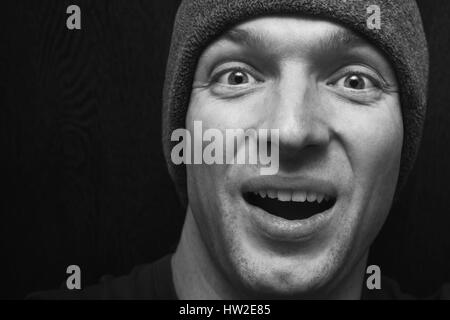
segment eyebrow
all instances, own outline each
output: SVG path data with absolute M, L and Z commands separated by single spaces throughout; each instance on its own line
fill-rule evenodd
M 244 45 L 253 48 L 263 48 L 268 47 L 267 43 L 268 37 L 265 37 L 263 33 L 259 32 L 250 31 L 243 29 L 237 28 L 229 30 L 222 36 L 220 40 L 227 40 L 235 43 Z
M 335 50 L 341 49 L 343 47 L 353 47 L 357 46 L 366 45 L 370 43 L 362 37 L 358 35 L 354 32 L 350 30 L 346 29 L 340 29 L 339 31 L 333 32 L 328 35 L 324 38 L 319 40 L 319 44 L 321 48 Z
M 325 51 L 330 51 L 341 50 L 350 47 L 365 45 L 369 42 L 349 29 L 339 29 L 338 31 L 334 31 L 319 39 L 317 43 L 313 44 L 319 49 Z M 248 30 L 240 28 L 235 28 L 225 32 L 221 38 L 221 40 L 226 40 L 252 48 L 259 50 L 273 48 L 274 40 L 269 38 L 265 33 L 254 30 Z

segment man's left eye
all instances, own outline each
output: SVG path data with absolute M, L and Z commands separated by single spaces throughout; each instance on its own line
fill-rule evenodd
M 340 79 L 336 84 L 336 85 L 345 87 L 345 88 L 353 90 L 365 90 L 374 88 L 376 86 L 372 80 L 367 77 L 363 75 L 357 74 L 350 74 Z

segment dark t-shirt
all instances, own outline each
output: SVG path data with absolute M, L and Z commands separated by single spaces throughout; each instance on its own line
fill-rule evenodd
M 177 300 L 177 296 L 175 290 L 172 277 L 171 259 L 172 255 L 167 255 L 156 262 L 149 264 L 135 267 L 132 272 L 128 275 L 116 278 L 109 276 L 104 276 L 99 284 L 80 290 L 62 290 L 46 291 L 34 293 L 28 296 L 27 299 L 62 300 L 73 299 L 88 300 L 139 299 L 162 300 Z M 382 281 L 382 289 L 378 290 L 369 290 L 364 287 L 362 295 L 362 300 L 408 300 L 415 299 L 413 296 L 403 293 L 396 282 L 383 276 Z M 448 284 L 442 287 L 440 291 L 427 299 L 446 300 L 450 300 L 450 285 Z
M 28 296 L 27 299 L 52 300 L 70 300 L 74 299 L 79 300 L 128 300 L 132 299 L 139 300 L 145 299 L 156 300 L 177 300 L 177 296 L 175 290 L 172 278 L 171 255 L 167 255 L 154 263 L 148 264 L 135 267 L 129 275 L 119 277 L 115 278 L 109 275 L 102 277 L 99 284 L 78 290 L 70 290 L 66 289 L 37 292 Z

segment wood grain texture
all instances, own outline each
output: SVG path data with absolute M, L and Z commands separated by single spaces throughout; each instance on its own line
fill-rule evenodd
M 133 265 L 150 261 L 166 253 L 176 241 L 181 224 L 181 213 L 163 161 L 160 138 L 160 111 L 164 69 L 171 33 L 171 27 L 177 4 L 152 1 L 76 1 L 82 10 L 82 30 L 69 31 L 66 27 L 66 8 L 73 2 L 66 1 L 20 2 L 10 1 L 6 7 L 7 42 L 2 87 L 5 92 L 1 120 L 7 166 L 4 171 L 6 194 L 1 226 L 2 260 L 2 274 L 7 275 L 7 284 L 0 289 L 0 296 L 20 297 L 33 290 L 56 287 L 64 282 L 66 267 L 71 264 L 79 264 L 83 272 L 83 284 L 95 283 L 105 272 L 117 275 L 130 271 Z
M 399 203 L 393 209 L 384 228 L 373 249 L 371 260 L 382 266 L 382 270 L 394 276 L 400 283 L 402 288 L 418 295 L 425 296 L 429 295 L 443 282 L 450 282 L 450 202 L 448 181 L 450 181 L 450 134 L 448 128 L 450 124 L 450 38 L 448 32 L 450 25 L 450 2 L 441 0 L 425 1 L 418 1 L 421 10 L 430 50 L 430 69 L 429 100 L 423 140 L 417 162 Z
M 70 1 L 51 0 L 41 1 L 11 1 L 2 2 L 1 36 L 4 40 L 0 56 L 1 77 L 0 84 L 0 140 L 4 164 L 1 168 L 2 204 L 0 233 L 1 275 L 0 298 L 20 298 L 32 291 L 57 287 L 66 280 L 65 268 L 72 263 L 82 267 L 84 285 L 94 283 L 105 273 L 117 275 L 129 272 L 134 265 L 151 261 L 171 250 L 177 241 L 183 217 L 165 167 L 160 139 L 160 112 L 164 74 L 173 20 L 179 1 L 96 0 Z M 404 192 L 403 199 L 394 209 L 371 254 L 371 262 L 380 265 L 383 272 L 398 279 L 405 290 L 420 295 L 431 293 L 442 281 L 450 281 L 450 202 L 448 182 L 450 178 L 449 130 L 450 118 L 450 42 L 447 31 L 450 27 L 450 2 L 444 0 L 420 1 L 431 49 L 431 68 L 430 103 L 423 145 L 416 168 Z M 71 31 L 66 28 L 66 6 L 76 3 L 82 9 L 82 30 Z

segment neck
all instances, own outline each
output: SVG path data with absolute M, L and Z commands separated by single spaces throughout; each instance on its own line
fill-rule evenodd
M 173 279 L 175 288 L 177 295 L 180 300 L 208 300 L 239 299 L 232 293 L 235 291 L 230 288 L 229 282 L 224 279 L 223 274 L 216 266 L 203 242 L 196 222 L 188 205 L 185 222 L 183 227 L 180 241 L 172 260 Z
M 235 299 L 251 299 L 251 296 L 242 296 L 243 291 L 238 288 L 234 288 L 223 272 L 218 267 L 212 258 L 202 239 L 196 222 L 189 206 L 188 207 L 180 241 L 176 251 L 172 258 L 172 268 L 174 285 L 177 295 L 180 300 L 212 300 Z M 333 286 L 335 288 L 319 298 L 334 299 L 361 299 L 362 285 L 364 279 L 365 269 L 368 253 L 366 253 L 363 257 L 346 276 Z

